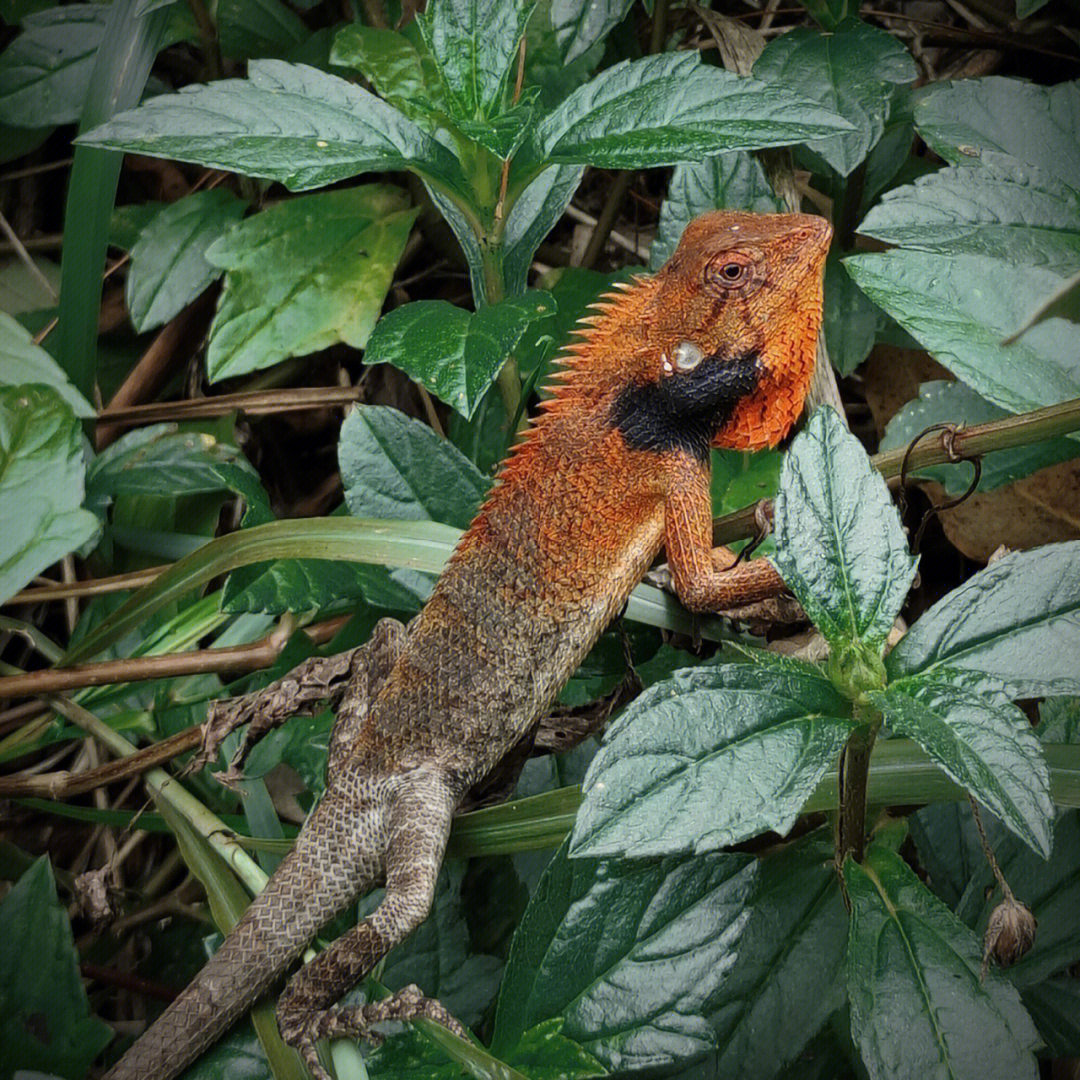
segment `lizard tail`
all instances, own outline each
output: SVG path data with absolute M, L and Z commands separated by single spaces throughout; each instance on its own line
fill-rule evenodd
M 342 857 L 344 845 L 319 859 L 315 853 L 323 829 L 315 829 L 316 837 L 301 837 L 202 971 L 110 1070 L 103 1080 L 172 1080 L 227 1031 L 303 951 L 318 929 L 375 881 L 371 865 Z M 322 841 L 334 840 L 322 835 Z

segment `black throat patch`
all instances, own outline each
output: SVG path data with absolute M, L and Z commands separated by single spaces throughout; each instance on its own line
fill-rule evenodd
M 710 444 L 715 434 L 729 419 L 740 400 L 754 393 L 758 386 L 763 370 L 759 355 L 753 352 L 734 357 L 707 356 L 694 371 L 669 375 L 660 382 L 626 386 L 612 403 L 608 422 L 620 431 L 629 449 L 659 452 L 681 449 L 704 462 L 708 460 Z

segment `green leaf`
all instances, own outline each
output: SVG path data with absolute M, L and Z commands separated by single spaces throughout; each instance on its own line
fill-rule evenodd
M 531 1027 L 505 1055 L 508 1064 L 524 1073 L 532 1080 L 568 1080 L 605 1075 L 607 1071 L 597 1060 L 580 1046 L 562 1034 L 563 1020 L 554 1019 Z
M 881 312 L 854 283 L 844 269 L 838 252 L 834 248 L 826 260 L 823 323 L 827 350 L 831 364 L 841 376 L 849 375 L 866 359 L 876 342 L 878 325 L 881 319 Z
M 162 423 L 137 429 L 124 435 L 94 459 L 86 473 L 87 504 L 102 504 L 118 495 L 144 494 L 177 496 L 233 490 L 250 502 L 267 507 L 269 501 L 256 472 L 239 449 L 202 432 L 180 431 L 177 423 Z
M 60 285 L 60 271 L 58 265 L 47 259 L 38 257 L 32 260 L 37 269 L 52 287 L 52 292 L 46 290 L 36 276 L 31 274 L 26 266 L 21 260 L 13 258 L 0 262 L 0 309 L 13 316 L 55 307 Z
M 73 4 L 32 13 L 23 20 L 23 30 L 0 56 L 0 122 L 23 128 L 43 128 L 77 121 L 81 116 L 96 52 L 103 36 L 108 7 L 102 4 Z
M 874 649 L 882 646 L 905 599 L 915 573 L 916 561 L 910 554 L 885 483 L 871 465 L 862 446 L 829 407 L 819 408 L 793 443 L 785 461 L 775 508 L 777 554 L 771 558 L 815 625 L 832 645 L 861 640 Z
M 827 830 L 819 830 L 761 860 L 754 893 L 747 906 L 747 921 L 734 950 L 734 961 L 710 1002 L 707 1015 L 717 1030 L 716 1076 L 753 1080 L 771 1080 L 783 1066 L 794 1059 L 843 1000 L 842 967 L 848 920 L 840 894 L 832 839 Z
M 59 394 L 78 417 L 85 418 L 96 416 L 96 411 L 70 381 L 51 355 L 34 343 L 32 336 L 19 322 L 4 311 L 0 311 L 0 385 L 41 384 L 50 386 Z
M 6 599 L 18 591 L 37 574 L 95 536 L 99 528 L 96 516 L 82 508 L 85 469 L 80 425 L 57 391 L 45 386 L 0 387 L 0 518 L 5 524 L 0 536 L 0 598 Z
M 632 6 L 633 0 L 552 0 L 550 7 L 550 21 L 559 45 L 563 52 L 564 62 L 568 64 L 580 57 L 595 45 L 603 41 L 614 27 L 623 21 Z
M 1066 697 L 1046 698 L 1039 704 L 1039 723 L 1036 729 L 1038 736 L 1043 743 L 1062 743 L 1067 744 L 1080 743 L 1080 697 Z
M 300 17 L 279 0 L 217 0 L 214 15 L 221 51 L 228 58 L 240 60 L 284 55 L 307 39 L 309 32 Z
M 1037 325 L 1011 346 L 1001 344 L 1061 282 L 1059 275 L 1034 266 L 1019 267 L 1007 261 L 979 255 L 952 255 L 896 249 L 883 254 L 858 255 L 845 260 L 844 266 L 860 288 L 946 367 L 985 398 L 1012 412 L 1023 412 L 1080 396 L 1080 361 L 1075 346 L 1075 327 L 1057 318 Z
M 1080 976 L 1065 973 L 1023 991 L 1022 999 L 1047 1047 L 1046 1054 L 1054 1058 L 1074 1058 L 1080 1055 Z
M 852 131 L 808 142 L 809 147 L 841 175 L 847 177 L 864 159 L 881 138 L 888 117 L 891 87 L 913 82 L 919 73 L 907 48 L 889 32 L 849 18 L 828 34 L 806 27 L 797 27 L 769 42 L 752 68 L 755 79 L 798 93 L 848 120 Z
M 783 204 L 774 194 L 761 165 L 754 157 L 743 151 L 733 151 L 678 165 L 669 181 L 667 197 L 662 205 L 655 239 L 650 250 L 650 268 L 657 271 L 674 251 L 688 222 L 706 211 L 716 209 L 734 209 L 765 213 L 781 212 Z
M 1001 419 L 1011 414 L 987 401 L 962 382 L 934 381 L 920 384 L 918 398 L 905 404 L 890 420 L 879 446 L 880 451 L 906 446 L 920 433 L 933 424 L 950 423 L 966 427 Z M 1013 449 L 990 452 L 982 456 L 982 467 L 978 490 L 989 491 L 1013 482 L 1038 470 L 1080 456 L 1080 442 L 1066 438 L 1056 438 Z M 947 464 L 914 469 L 908 474 L 932 479 L 942 484 L 949 495 L 957 495 L 967 490 L 972 478 L 972 466 L 968 464 Z
M 535 139 L 538 161 L 626 169 L 678 164 L 723 151 L 786 145 L 847 130 L 850 124 L 834 113 L 782 88 L 701 64 L 696 51 L 664 54 L 616 64 L 573 93 L 541 121 Z
M 205 259 L 205 249 L 242 217 L 247 204 L 222 187 L 186 196 L 164 208 L 143 228 L 131 249 L 131 264 L 126 283 L 126 301 L 135 329 L 142 332 L 165 324 L 207 288 L 222 273 Z
M 526 30 L 525 86 L 536 85 L 540 91 L 540 100 L 544 108 L 550 110 L 561 104 L 570 93 L 587 81 L 603 56 L 605 43 L 596 42 L 573 60 L 567 61 L 552 24 L 552 0 L 537 0 Z
M 438 521 L 464 529 L 471 521 L 491 484 L 458 450 L 424 424 L 386 406 L 356 406 L 342 426 L 338 452 L 346 503 L 355 517 Z
M 497 1009 L 493 1050 L 499 1055 L 545 1019 L 564 1017 L 562 1032 L 610 1070 L 665 1066 L 716 1048 L 716 1034 L 700 1012 L 719 987 L 734 959 L 733 949 L 745 920 L 745 907 L 755 880 L 756 865 L 748 856 L 723 853 L 691 858 L 600 862 L 569 858 L 564 844 L 541 878 L 513 940 Z
M 1043 858 L 1049 858 L 1054 807 L 1050 797 L 1049 776 L 1039 741 L 1023 713 L 1011 703 L 997 701 L 957 686 L 920 683 L 918 677 L 901 681 L 869 696 L 882 713 L 887 727 L 895 734 L 908 736 L 922 747 L 948 776 L 965 788 Z
M 1032 1078 L 1039 1076 L 1032 1050 L 1040 1041 L 1013 988 L 995 972 L 980 980 L 980 946 L 972 933 L 943 905 L 931 895 L 897 854 L 879 845 L 872 845 L 862 866 L 849 858 L 843 869 L 852 908 L 847 960 L 852 1032 L 872 1080 L 919 1075 L 948 1077 L 952 1080 L 984 1080 L 988 1077 Z
M 851 732 L 850 707 L 815 666 L 762 660 L 761 664 L 730 664 L 686 670 L 642 693 L 610 727 L 583 783 L 583 800 L 571 839 L 573 855 L 626 855 L 635 857 L 714 850 L 771 829 L 783 835 L 792 827 L 805 802 Z
M 774 498 L 779 488 L 780 477 L 784 456 L 780 451 L 771 449 L 747 452 L 723 449 L 711 451 L 711 475 L 710 490 L 714 518 L 747 507 L 765 498 Z M 775 544 L 771 534 L 754 550 L 760 555 L 775 552 Z M 734 549 L 738 551 L 742 545 L 735 543 Z
M 81 1080 L 97 1054 L 112 1040 L 112 1029 L 91 1015 L 78 968 L 79 961 L 68 917 L 58 899 L 49 859 L 43 855 L 21 876 L 0 905 L 0 1043 L 4 1048 L 3 1070 L 6 1076 L 23 1069 L 50 1073 L 73 1080 Z
M 913 184 L 887 192 L 859 226 L 859 232 L 896 245 L 947 254 L 977 254 L 1014 263 L 1026 263 L 1066 275 L 1080 267 L 1080 193 L 1048 173 L 997 153 L 985 152 L 982 167 L 960 166 L 945 168 L 916 180 Z
M 152 99 L 139 108 L 125 112 L 80 138 L 80 143 L 196 163 L 279 181 L 295 192 L 319 187 L 366 172 L 410 169 L 442 187 L 464 192 L 465 182 L 454 156 L 397 110 L 361 88 L 310 67 L 263 59 L 249 64 L 249 78 L 224 80 Z
M 400 188 L 384 185 L 366 185 L 284 201 L 240 223 L 205 250 L 207 262 L 227 271 L 218 310 L 211 329 L 207 365 L 212 381 L 265 368 L 289 356 L 307 354 L 340 341 L 362 349 L 375 324 L 416 215 Z
M 939 83 L 927 88 L 916 103 L 914 114 L 917 130 L 930 147 L 953 165 L 970 165 L 978 161 L 985 150 L 1003 152 L 1075 187 L 1080 176 L 1080 82 L 1067 82 L 1052 86 L 1041 86 L 1017 79 L 995 77 Z
M 417 15 L 417 21 L 426 44 L 440 71 L 454 106 L 453 118 L 479 120 L 492 117 L 500 112 L 511 67 L 532 8 L 528 3 L 508 3 L 503 0 L 434 0 L 425 13 Z
M 1080 322 L 1080 272 L 1070 277 L 1046 298 L 1026 322 L 1004 341 L 1009 345 L 1033 326 L 1052 318 L 1062 318 L 1074 323 Z
M 480 401 L 531 322 L 552 313 L 555 304 L 549 293 L 532 291 L 523 296 L 485 306 L 473 314 L 442 300 L 418 301 L 401 306 L 382 318 L 372 333 L 364 355 L 364 364 L 392 363 L 468 419 L 472 417 Z
M 1080 652 L 1080 540 L 1010 554 L 980 571 L 931 607 L 911 628 L 885 660 L 890 679 L 919 675 L 919 681 L 941 683 L 963 680 L 966 684 L 1001 689 L 1013 698 L 1080 693 L 1080 668 L 1075 661 Z

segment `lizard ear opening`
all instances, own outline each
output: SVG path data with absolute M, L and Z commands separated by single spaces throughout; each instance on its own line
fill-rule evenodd
M 689 372 L 697 368 L 704 358 L 704 354 L 700 348 L 692 342 L 684 340 L 677 347 L 673 354 L 674 366 L 679 372 Z

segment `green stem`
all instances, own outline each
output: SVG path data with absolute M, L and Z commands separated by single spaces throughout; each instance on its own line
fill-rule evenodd
M 851 855 L 858 861 L 862 860 L 865 842 L 867 794 L 871 756 L 881 721 L 881 715 L 865 706 L 855 705 L 855 717 L 863 723 L 850 737 L 841 755 L 838 776 L 838 783 L 840 792 L 836 847 L 837 866 L 842 866 L 847 856 Z

